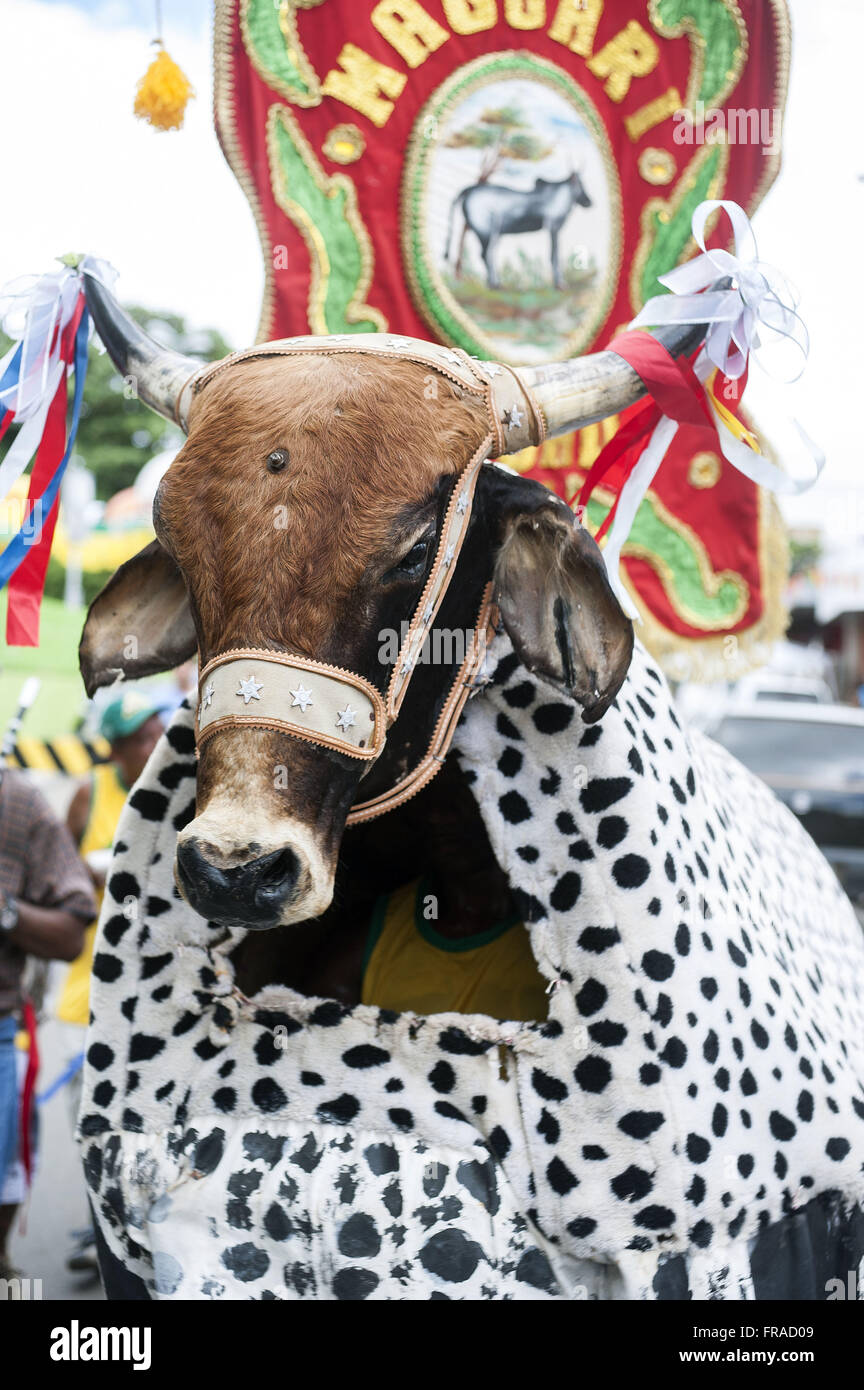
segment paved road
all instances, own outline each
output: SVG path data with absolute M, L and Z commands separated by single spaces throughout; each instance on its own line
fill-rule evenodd
M 86 1190 L 72 1133 L 67 1092 L 62 1089 L 41 1108 L 40 1160 L 26 1215 L 26 1228 L 23 1235 L 17 1225 L 10 1244 L 11 1259 L 30 1279 L 42 1279 L 42 1297 L 46 1300 L 96 1300 L 104 1298 L 99 1283 L 66 1271 L 65 1261 L 72 1244 L 69 1233 L 87 1224 Z M 39 1033 L 41 1060 L 39 1090 L 45 1090 L 62 1070 L 68 1058 L 68 1030 L 56 1022 L 46 1021 Z

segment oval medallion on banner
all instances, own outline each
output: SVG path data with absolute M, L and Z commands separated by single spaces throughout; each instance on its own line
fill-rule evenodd
M 457 69 L 426 103 L 415 124 L 403 177 L 402 246 L 407 275 L 419 310 L 437 336 L 472 353 L 516 364 L 563 359 L 586 350 L 606 317 L 617 285 L 621 251 L 621 202 L 619 180 L 604 127 L 591 101 L 576 81 L 556 65 L 523 51 L 487 55 Z

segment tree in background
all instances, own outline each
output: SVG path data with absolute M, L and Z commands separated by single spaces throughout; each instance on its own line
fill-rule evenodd
M 477 122 L 452 132 L 444 143 L 451 148 L 473 148 L 484 151 L 477 183 L 485 183 L 505 159 L 535 162 L 547 157 L 552 151 L 552 146 L 543 142 L 533 131 L 518 107 L 487 108 L 482 112 Z
M 790 564 L 790 577 L 805 574 L 817 568 L 823 554 L 823 547 L 821 538 L 815 535 L 797 536 L 793 534 L 789 536 Z
M 177 427 L 160 417 L 135 397 L 131 387 L 119 376 L 107 354 L 101 351 L 95 339 L 90 346 L 88 368 L 80 425 L 75 448 L 96 479 L 96 497 L 105 501 L 121 489 L 131 486 L 141 468 L 157 452 L 175 446 L 181 448 L 183 436 Z M 128 311 L 157 341 L 182 353 L 210 361 L 223 357 L 232 350 L 216 329 L 190 330 L 182 317 L 131 306 Z
M 75 454 L 95 476 L 97 498 L 106 501 L 117 492 L 132 485 L 139 471 L 151 457 L 161 450 L 182 444 L 183 436 L 177 427 L 157 415 L 139 400 L 117 372 L 95 337 L 89 346 L 88 369 Z M 216 329 L 191 330 L 182 317 L 129 305 L 127 310 L 157 341 L 180 352 L 209 361 L 225 356 L 232 349 Z M 8 349 L 9 341 L 0 333 L 0 357 Z

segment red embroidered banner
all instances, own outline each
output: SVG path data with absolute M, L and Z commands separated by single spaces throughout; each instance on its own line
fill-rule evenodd
M 223 149 L 254 210 L 265 260 L 266 280 L 259 337 L 386 330 L 444 341 L 513 364 L 554 360 L 605 347 L 659 288 L 656 277 L 692 253 L 691 213 L 704 198 L 732 197 L 751 214 L 776 174 L 790 43 L 784 0 L 433 0 L 216 0 L 216 121 Z M 775 504 L 721 459 L 712 428 L 683 424 L 639 512 L 624 553 L 625 577 L 643 616 L 642 636 L 675 674 L 729 674 L 729 652 L 743 653 L 782 631 L 783 539 Z M 515 466 L 571 498 L 619 422 L 614 419 L 515 457 Z M 601 488 L 593 497 L 587 520 L 598 529 L 614 496 Z

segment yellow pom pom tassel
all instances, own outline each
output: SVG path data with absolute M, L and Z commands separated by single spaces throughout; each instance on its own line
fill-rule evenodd
M 178 129 L 182 127 L 186 107 L 190 98 L 194 96 L 192 87 L 185 75 L 162 47 L 139 83 L 134 106 L 134 114 L 160 130 Z

